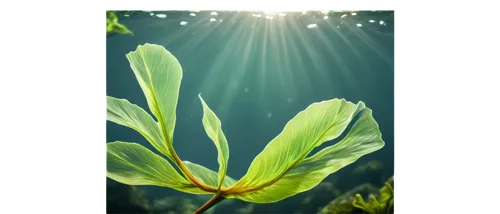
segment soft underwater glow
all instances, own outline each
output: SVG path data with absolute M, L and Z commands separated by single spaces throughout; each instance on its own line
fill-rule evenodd
M 165 18 L 168 16 L 165 14 L 156 14 L 157 17 L 161 18 Z
M 192 17 L 196 16 L 196 13 L 190 13 L 190 16 L 194 16 Z
M 327 13 L 328 15 L 329 11 L 321 11 L 321 13 L 326 15 Z
M 307 8 L 262 8 L 262 12 L 267 13 L 265 14 L 280 13 L 285 13 L 283 12 L 291 13 L 302 12 L 303 14 L 306 10 L 307 12 Z
M 367 36 L 365 32 L 371 29 L 364 26 L 375 27 L 369 23 L 373 23 L 378 27 L 387 23 L 375 17 L 370 17 L 363 20 L 357 20 L 363 16 L 351 17 L 351 12 L 327 13 L 316 11 L 307 12 L 303 11 L 263 11 L 221 12 L 209 11 L 191 16 L 195 12 L 190 11 L 175 20 L 167 11 L 168 19 L 159 24 L 170 21 L 174 22 L 176 26 L 182 25 L 183 30 L 176 31 L 165 44 L 180 44 L 178 55 L 185 58 L 192 54 L 197 54 L 191 50 L 202 48 L 214 48 L 214 43 L 218 42 L 224 45 L 214 50 L 214 57 L 207 59 L 203 80 L 198 87 L 200 93 L 219 98 L 213 108 L 222 120 L 231 118 L 232 110 L 239 96 L 246 95 L 254 97 L 256 102 L 263 111 L 259 119 L 267 119 L 267 112 L 273 112 L 273 117 L 280 117 L 281 113 L 267 104 L 271 97 L 275 98 L 280 96 L 284 105 L 293 105 L 302 101 L 296 100 L 299 96 L 316 93 L 314 89 L 316 84 L 327 85 L 332 71 L 346 79 L 346 83 L 352 91 L 358 91 L 357 83 L 350 81 L 351 69 L 345 65 L 346 58 L 333 43 L 344 43 L 347 49 L 352 49 L 353 57 L 360 55 L 355 49 L 356 44 L 351 44 L 351 36 L 360 38 L 356 41 L 366 43 L 370 48 L 383 57 L 384 52 L 379 50 L 378 44 Z M 192 112 L 197 107 L 199 100 L 195 97 L 192 104 Z M 328 70 L 331 63 L 337 64 L 339 68 L 334 71 Z M 317 44 L 322 44 L 322 50 L 318 50 Z M 251 76 L 253 84 L 247 83 Z M 316 40 L 316 45 L 312 44 L 311 40 Z M 320 76 L 319 81 L 314 76 Z M 273 91 L 271 96 L 268 91 Z M 345 17 L 340 21 L 339 17 Z M 237 66 L 233 64 L 239 62 Z

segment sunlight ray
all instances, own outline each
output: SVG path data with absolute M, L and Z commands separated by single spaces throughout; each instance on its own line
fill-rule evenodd
M 231 112 L 232 106 L 235 100 L 235 96 L 239 93 L 241 93 L 241 90 L 244 86 L 244 79 L 248 72 L 246 68 L 251 49 L 247 48 L 248 47 L 245 43 L 250 44 L 249 47 L 251 47 L 252 35 L 247 34 L 247 33 L 242 25 L 238 25 L 235 31 L 234 40 L 230 40 L 227 45 L 231 51 L 231 55 L 237 60 L 242 62 L 236 69 L 232 71 L 228 74 L 230 82 L 226 84 L 225 89 L 222 96 L 221 105 L 227 109 L 221 115 L 221 119 L 226 119 Z
M 359 61 L 361 62 L 364 60 L 361 54 L 357 49 L 353 47 L 353 45 L 347 37 L 341 30 L 337 30 L 337 28 L 330 23 L 328 23 L 328 24 L 335 33 L 341 38 L 343 42 L 347 44 L 349 48 L 353 51 Z M 322 32 L 321 31 L 321 36 L 325 38 L 328 37 Z M 330 51 L 334 51 L 330 44 L 328 44 L 332 50 Z M 367 66 L 364 64 L 363 64 L 363 65 Z
M 306 72 L 312 72 L 315 74 L 322 76 L 321 80 L 320 85 L 329 84 L 326 82 L 327 78 L 325 78 L 325 72 L 324 65 L 325 63 L 323 59 L 319 56 L 317 52 L 309 41 L 316 39 L 311 36 L 313 34 L 305 34 L 308 33 L 313 33 L 311 32 L 306 32 L 300 29 L 301 26 L 294 22 L 292 24 L 292 28 L 294 31 L 295 35 L 297 35 L 299 39 L 299 42 L 295 43 L 297 46 L 302 47 L 302 50 L 305 50 L 307 54 L 302 54 L 302 58 L 306 61 L 311 63 L 314 69 Z M 329 40 L 324 42 L 329 43 Z M 319 88 L 318 86 L 313 88 Z M 313 32 L 316 33 L 318 32 Z
M 290 43 L 289 36 L 286 32 L 286 25 L 282 23 L 277 29 L 277 33 L 275 36 L 276 40 L 275 43 L 279 52 L 278 56 L 279 56 L 278 60 L 281 66 L 282 66 L 279 75 L 280 81 L 283 85 L 283 89 L 286 94 L 284 94 L 287 100 L 294 99 L 298 96 L 297 91 L 299 89 L 297 80 L 299 79 L 294 76 L 291 65 L 289 51 L 288 47 Z
M 289 79 L 285 79 L 283 75 L 285 70 L 285 69 L 282 68 L 289 63 L 283 59 L 287 59 L 282 57 L 282 52 L 284 51 L 281 51 L 282 47 L 282 43 L 280 43 L 279 33 L 280 33 L 283 26 L 281 25 L 277 25 L 271 24 L 269 32 L 270 47 L 275 53 L 274 52 L 276 59 L 278 65 L 279 63 L 279 67 L 278 70 L 274 73 L 278 76 L 279 82 L 278 82 L 280 86 L 282 92 L 286 92 L 287 87 L 286 86 L 286 81 Z
M 207 25 L 206 20 L 199 19 L 189 27 L 190 30 L 175 35 L 175 39 L 179 39 L 185 42 L 185 37 L 189 37 L 192 38 L 182 44 L 181 48 L 179 48 L 179 56 L 184 56 L 188 55 L 197 49 L 202 48 L 206 38 L 214 32 L 216 28 L 212 26 Z M 174 43 L 179 42 L 176 40 L 172 40 L 168 43 Z
M 351 25 L 345 25 L 351 30 L 357 30 L 358 33 L 354 34 L 357 36 L 375 52 L 376 52 L 379 57 L 388 65 L 393 66 L 393 62 L 389 59 L 392 57 L 390 57 L 385 53 L 380 50 L 383 50 L 382 46 L 376 42 L 362 30 L 356 29 L 350 26 Z
M 292 43 L 290 46 L 291 50 L 287 53 L 291 53 L 292 57 L 290 61 L 292 61 L 296 63 L 298 63 L 299 70 L 300 71 L 291 75 L 297 76 L 297 79 L 301 81 L 303 84 L 304 82 L 306 86 L 302 88 L 301 92 L 306 95 L 309 94 L 313 94 L 313 87 L 312 83 L 310 79 L 310 75 L 308 75 L 308 71 L 305 69 L 304 65 L 304 61 L 298 49 L 296 39 L 292 38 L 291 39 Z
M 342 73 L 344 77 L 346 82 L 350 85 L 353 90 L 356 90 L 356 88 L 353 84 L 351 80 L 352 79 L 350 70 L 346 65 L 344 62 L 345 60 L 341 53 L 339 53 L 335 47 L 333 45 L 329 38 L 324 36 L 324 34 L 318 33 L 318 35 L 321 39 L 323 45 L 327 46 L 330 53 L 333 57 L 331 57 L 339 68 L 341 70 L 325 71 L 324 69 L 318 68 L 315 70 L 318 72 L 340 72 Z M 341 86 L 333 86 L 339 90 L 341 90 Z M 302 38 L 303 44 L 308 39 Z M 309 52 L 308 56 L 312 56 L 313 53 Z M 314 55 L 315 57 L 319 57 L 320 56 Z M 322 78 L 325 79 L 329 79 L 327 78 Z M 323 75 L 327 75 L 325 74 L 323 73 Z M 329 83 L 325 83 L 323 84 L 327 84 Z

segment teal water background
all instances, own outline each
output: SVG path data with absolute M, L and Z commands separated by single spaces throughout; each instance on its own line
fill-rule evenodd
M 362 101 L 373 110 L 373 115 L 380 127 L 385 145 L 383 149 L 363 157 L 353 164 L 330 176 L 326 180 L 337 179 L 336 185 L 354 185 L 343 180 L 356 180 L 356 184 L 366 182 L 382 182 L 368 178 L 354 178 L 347 172 L 358 164 L 376 160 L 382 164 L 385 178 L 394 174 L 394 11 L 358 11 L 355 16 L 350 12 L 338 12 L 328 15 L 327 20 L 320 12 L 289 13 L 285 16 L 255 12 L 231 12 L 217 11 L 218 15 L 211 15 L 211 11 L 196 12 L 196 17 L 185 11 L 154 11 L 152 16 L 150 12 L 118 13 L 119 21 L 133 31 L 134 35 L 113 35 L 106 38 L 107 95 L 126 99 L 148 110 L 146 101 L 125 56 L 140 44 L 149 43 L 162 45 L 176 57 L 184 69 L 177 109 L 177 120 L 174 136 L 174 146 L 181 159 L 201 164 L 215 171 L 218 169 L 216 148 L 207 136 L 202 125 L 202 107 L 198 97 L 199 93 L 219 117 L 230 148 L 228 175 L 237 179 L 244 175 L 252 160 L 283 128 L 292 117 L 312 103 L 334 98 L 343 98 L 352 102 Z M 107 142 L 117 141 L 138 142 L 154 151 L 144 138 L 132 130 L 107 121 Z M 194 196 L 159 187 L 139 187 L 145 190 L 151 200 L 173 195 L 190 197 Z M 160 18 L 156 14 L 165 14 L 166 18 Z M 288 199 L 278 203 L 286 204 Z M 182 20 L 188 23 L 181 25 Z

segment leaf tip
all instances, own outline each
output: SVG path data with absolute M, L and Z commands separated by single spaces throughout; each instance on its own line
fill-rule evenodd
M 204 104 L 205 106 L 205 102 L 201 95 L 201 94 L 202 93 L 198 94 L 198 96 L 203 106 Z

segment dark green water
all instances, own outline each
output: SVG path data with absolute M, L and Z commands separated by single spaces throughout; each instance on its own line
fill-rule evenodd
M 362 101 L 373 110 L 373 115 L 380 127 L 385 145 L 383 149 L 363 157 L 356 162 L 327 177 L 324 181 L 331 182 L 341 192 L 346 191 L 357 185 L 368 182 L 380 187 L 394 172 L 394 12 L 359 12 L 354 16 L 350 13 L 333 13 L 326 19 L 318 12 L 292 14 L 282 17 L 277 14 L 272 15 L 273 19 L 252 16 L 251 12 L 218 12 L 218 16 L 211 16 L 209 12 L 197 12 L 195 16 L 190 16 L 190 12 L 154 12 L 168 15 L 163 18 L 140 12 L 126 16 L 118 12 L 119 21 L 133 31 L 134 35 L 115 35 L 107 37 L 107 95 L 125 99 L 146 109 L 147 103 L 125 56 L 140 44 L 151 43 L 162 45 L 176 56 L 183 68 L 183 74 L 177 111 L 177 121 L 174 136 L 174 146 L 181 159 L 202 164 L 217 172 L 217 151 L 205 132 L 201 123 L 202 107 L 197 96 L 201 93 L 207 103 L 219 117 L 230 148 L 228 175 L 237 179 L 244 175 L 254 157 L 281 131 L 288 120 L 312 103 L 333 98 L 343 98 L 352 102 Z M 139 143 L 154 151 L 144 138 L 132 130 L 107 121 L 107 142 L 119 140 Z M 290 213 L 294 210 L 308 210 L 296 200 L 304 195 L 300 194 L 277 203 L 262 205 L 253 213 Z M 147 198 L 152 201 L 169 196 L 178 196 L 190 198 L 198 204 L 203 202 L 199 197 L 160 187 L 139 187 L 146 191 Z M 351 173 L 356 167 L 371 161 L 379 161 L 384 168 L 373 174 L 356 176 Z M 216 208 L 215 213 L 233 212 L 237 207 L 246 205 L 241 201 L 225 208 Z M 187 25 L 180 25 L 181 21 L 186 21 Z M 317 26 L 308 28 L 312 23 Z M 210 18 L 217 19 L 211 23 Z

